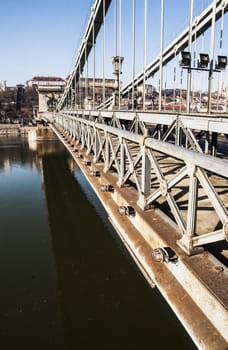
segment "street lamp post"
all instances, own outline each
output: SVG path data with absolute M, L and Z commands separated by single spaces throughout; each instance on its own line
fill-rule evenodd
M 114 56 L 113 58 L 112 56 L 113 73 L 116 77 L 116 88 L 114 94 L 114 107 L 115 109 L 120 108 L 121 101 L 120 90 L 120 76 L 122 73 L 122 63 L 124 59 L 124 57 L 118 56 Z
M 179 63 L 182 68 L 184 69 L 188 69 L 188 71 L 195 70 L 207 71 L 209 75 L 208 76 L 208 103 L 207 112 L 210 113 L 211 109 L 211 92 L 212 86 L 213 72 L 219 72 L 224 71 L 227 65 L 227 56 L 219 56 L 217 57 L 217 61 L 215 65 L 215 68 L 213 70 L 213 60 L 210 61 L 209 55 L 205 53 L 201 53 L 199 54 L 199 58 L 197 64 L 197 68 L 193 67 L 191 67 L 191 53 L 189 52 L 181 51 L 180 54 L 180 59 Z M 209 64 L 210 62 L 210 64 L 209 68 L 207 68 Z

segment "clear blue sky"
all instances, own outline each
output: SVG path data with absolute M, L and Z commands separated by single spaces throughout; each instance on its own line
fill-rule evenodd
M 7 80 L 7 86 L 23 83 L 37 75 L 48 76 L 59 76 L 64 78 L 71 72 L 79 45 L 91 12 L 90 13 L 94 0 L 2 0 L 0 6 L 0 21 L 1 25 L 0 44 L 0 82 Z M 172 41 L 188 25 L 189 5 L 189 0 L 165 0 L 165 46 Z M 122 0 L 122 20 L 122 44 L 121 53 L 124 57 L 122 81 L 126 82 L 131 79 L 131 50 L 132 22 L 131 18 L 132 10 L 132 0 Z M 148 6 L 147 41 L 147 64 L 158 55 L 160 47 L 160 0 L 147 0 Z M 144 24 L 143 17 L 144 0 L 136 0 L 136 30 L 137 34 L 136 41 L 136 74 L 143 70 L 143 28 Z M 113 77 L 112 73 L 111 58 L 115 55 L 113 26 L 114 12 L 112 4 L 106 22 L 106 70 L 108 77 Z M 96 54 L 96 69 L 97 75 L 102 76 L 101 65 L 102 49 L 102 35 L 97 39 Z M 212 0 L 194 0 L 194 16 L 199 14 Z M 176 62 L 169 66 L 166 73 L 172 86 L 172 80 L 174 65 L 178 66 L 178 58 Z M 203 51 L 209 51 L 209 34 L 205 40 Z M 196 51 L 202 51 L 202 38 L 197 43 Z M 228 17 L 224 18 L 224 39 L 228 30 L 226 23 Z M 177 67 L 177 86 L 180 79 L 180 69 Z M 225 38 L 222 46 L 227 47 Z M 221 25 L 218 23 L 218 34 Z M 216 42 L 217 47 L 219 41 L 217 37 Z M 208 80 L 204 72 L 203 77 Z M 91 76 L 92 68 L 89 68 Z M 228 54 L 224 49 L 224 54 Z
M 36 75 L 51 75 L 64 77 L 67 76 L 73 64 L 77 48 L 79 46 L 81 35 L 88 17 L 94 0 L 2 0 L 0 4 L 0 22 L 1 26 L 0 39 L 0 81 L 7 80 L 7 85 L 14 85 L 18 83 L 23 83 Z

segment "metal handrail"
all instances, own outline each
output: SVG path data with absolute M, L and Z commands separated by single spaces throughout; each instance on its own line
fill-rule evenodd
M 215 174 L 223 178 L 227 179 L 228 161 L 216 158 L 166 142 L 157 140 L 150 137 L 137 134 L 105 124 L 78 117 L 58 114 L 55 121 L 71 136 L 83 145 L 81 147 L 86 147 L 88 152 L 94 152 L 94 161 L 98 163 L 102 153 L 104 162 L 104 171 L 109 171 L 113 164 L 118 176 L 118 186 L 124 186 L 130 177 L 134 178 L 138 194 L 138 204 L 142 209 L 146 210 L 149 205 L 161 198 L 165 199 L 169 205 L 174 218 L 180 230 L 182 237 L 179 241 L 179 245 L 189 254 L 195 253 L 196 248 L 204 244 L 209 243 L 228 238 L 228 213 L 225 205 L 216 190 L 210 178 L 211 174 Z M 221 223 L 221 229 L 198 235 L 196 231 L 197 212 L 198 202 L 198 190 L 199 184 L 210 201 Z M 172 192 L 181 181 L 185 181 L 184 187 L 188 188 L 189 196 L 187 210 L 187 218 L 185 219 Z M 167 175 L 163 170 L 159 160 L 163 157 L 173 159 L 179 161 L 178 169 L 173 170 L 172 174 Z M 156 186 L 151 186 L 152 176 L 152 172 L 155 179 Z

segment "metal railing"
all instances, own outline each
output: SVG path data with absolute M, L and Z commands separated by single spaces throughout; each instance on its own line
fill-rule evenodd
M 136 133 L 144 134 L 146 133 L 152 137 L 162 141 L 170 142 L 188 149 L 193 149 L 203 153 L 214 155 L 215 157 L 217 153 L 218 139 L 222 134 L 223 140 L 223 147 L 226 150 L 222 156 L 220 151 L 220 157 L 225 157 L 227 152 L 227 147 L 224 147 L 228 134 L 228 116 L 224 115 L 218 115 L 190 114 L 170 113 L 127 111 L 108 111 L 86 110 L 66 110 L 61 112 L 63 115 L 80 117 L 92 121 L 96 121 Z
M 95 121 L 84 118 L 57 113 L 55 117 L 56 125 L 62 128 L 66 133 L 80 144 L 82 149 L 86 149 L 88 154 L 93 154 L 94 163 L 104 162 L 103 172 L 111 171 L 116 173 L 118 186 L 122 187 L 130 183 L 135 187 L 138 194 L 137 204 L 144 210 L 152 207 L 158 207 L 175 221 L 179 229 L 181 237 L 178 243 L 184 251 L 190 254 L 196 253 L 202 245 L 222 240 L 228 240 L 228 212 L 226 207 L 228 202 L 227 193 L 227 177 L 228 161 L 207 155 L 192 149 L 190 150 L 180 146 L 151 138 L 146 134 L 139 134 Z M 201 225 L 207 214 L 206 224 Z M 208 219 L 208 211 L 213 212 Z

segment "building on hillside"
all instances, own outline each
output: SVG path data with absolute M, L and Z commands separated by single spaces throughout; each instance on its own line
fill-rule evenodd
M 90 78 L 80 78 L 72 92 L 72 96 L 71 101 L 72 106 L 76 106 L 78 108 L 82 108 L 89 109 L 93 108 L 93 103 L 95 107 L 100 104 L 103 100 L 108 98 L 113 94 L 116 88 L 116 83 L 115 79 L 110 79 L 94 78 L 96 79 Z
M 34 86 L 54 86 L 52 85 L 59 86 L 63 86 L 65 87 L 66 82 L 63 78 L 59 77 L 41 76 L 36 76 L 31 79 L 32 80 L 27 81 L 27 86 L 31 87 Z

